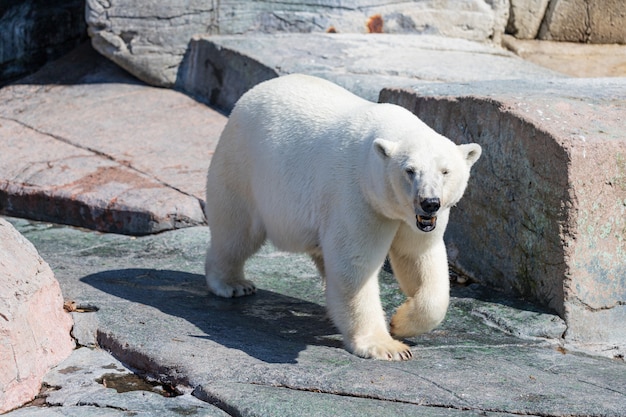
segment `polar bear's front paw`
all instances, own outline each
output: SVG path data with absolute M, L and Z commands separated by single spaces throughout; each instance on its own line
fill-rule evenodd
M 251 281 L 245 280 L 234 282 L 229 283 L 217 282 L 210 282 L 209 285 L 210 290 L 215 294 L 221 297 L 228 298 L 239 297 L 249 295 L 256 293 L 256 287 Z
M 393 339 L 389 338 L 389 340 L 366 343 L 359 343 L 354 345 L 353 353 L 361 357 L 392 361 L 399 361 L 412 359 L 413 355 L 409 347 L 403 343 Z

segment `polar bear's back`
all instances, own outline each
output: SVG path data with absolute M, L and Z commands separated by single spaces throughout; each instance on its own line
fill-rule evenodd
M 352 191 L 338 183 L 354 181 L 356 169 L 362 169 L 364 152 L 369 149 L 358 115 L 367 113 L 375 104 L 362 99 L 344 89 L 324 80 L 304 75 L 289 75 L 262 83 L 245 93 L 233 109 L 211 162 L 207 187 L 207 210 L 213 210 L 213 205 L 235 193 L 255 212 L 254 217 L 263 224 L 269 237 L 278 247 L 288 250 L 303 251 L 316 244 L 321 221 L 329 204 L 326 200 L 330 194 L 349 199 Z
M 292 74 L 261 83 L 246 93 L 237 103 L 231 115 L 239 122 L 248 122 L 257 126 L 264 126 L 264 133 L 272 133 L 263 136 L 274 141 L 280 140 L 282 135 L 292 140 L 309 141 L 319 141 L 324 138 L 316 137 L 315 132 L 322 132 L 327 133 L 338 128 L 347 121 L 354 120 L 358 113 L 364 111 L 373 104 L 330 82 L 319 78 L 300 74 Z M 306 131 L 307 135 L 295 135 L 289 130 L 283 132 L 281 129 L 294 129 L 299 128 L 302 134 Z M 301 141 L 297 146 L 303 146 Z M 350 118 L 345 116 L 351 114 Z
M 353 153 L 358 153 L 367 146 L 365 142 L 364 125 L 359 119 L 365 119 L 377 104 L 369 102 L 330 82 L 319 78 L 298 74 L 292 74 L 261 83 L 242 96 L 233 110 L 216 151 L 216 156 L 236 159 L 235 163 L 241 168 L 245 165 L 251 177 L 271 177 L 277 181 L 292 179 L 305 169 L 310 168 L 307 175 L 321 172 L 319 164 L 327 164 L 331 166 L 345 166 L 348 159 L 354 159 Z M 343 163 L 337 160 L 346 159 Z

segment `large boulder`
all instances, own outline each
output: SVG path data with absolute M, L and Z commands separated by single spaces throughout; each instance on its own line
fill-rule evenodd
M 381 92 L 381 101 L 396 103 L 408 108 L 437 131 L 459 142 L 479 142 L 483 148 L 483 157 L 474 167 L 470 185 L 464 198 L 453 213 L 446 234 L 449 243 L 457 247 L 459 265 L 483 282 L 537 301 L 557 311 L 567 322 L 566 341 L 590 345 L 626 346 L 626 160 L 626 140 L 623 133 L 626 108 L 626 82 L 622 79 L 594 79 L 536 80 L 493 81 L 461 84 L 431 84 L 403 90 L 389 89 Z
M 293 32 L 305 33 L 316 32 L 362 33 L 410 33 L 433 34 L 479 41 L 497 40 L 504 31 L 508 16 L 508 0 L 468 0 L 461 2 L 451 2 L 443 0 L 415 0 L 411 2 L 358 0 L 345 1 L 335 0 L 322 0 L 314 2 L 291 1 L 279 2 L 268 0 L 245 2 L 234 0 L 223 0 L 219 2 L 206 2 L 202 0 L 158 2 L 137 2 L 130 0 L 86 0 L 86 20 L 94 48 L 140 79 L 152 85 L 171 87 L 177 80 L 180 65 L 192 36 L 198 34 L 227 34 Z
M 39 392 L 43 376 L 53 367 L 69 356 L 75 345 L 70 333 L 72 326 L 71 316 L 63 310 L 63 300 L 60 287 L 47 263 L 40 257 L 32 244 L 27 240 L 7 221 L 0 217 L 0 413 L 13 409 L 33 399 Z
M 626 43 L 626 11 L 623 0 L 551 0 L 545 15 L 539 34 L 540 39 L 549 40 L 594 43 Z

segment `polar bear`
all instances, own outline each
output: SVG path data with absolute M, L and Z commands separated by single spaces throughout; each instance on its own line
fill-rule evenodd
M 236 297 L 255 293 L 255 285 L 244 277 L 244 263 L 268 239 L 280 250 L 309 254 L 326 282 L 325 290 L 328 313 L 343 337 L 346 348 L 360 357 L 390 360 L 406 360 L 412 357 L 410 347 L 392 337 L 404 338 L 430 331 L 444 319 L 449 303 L 449 282 L 447 258 L 443 238 L 450 210 L 461 198 L 467 185 L 471 168 L 482 152 L 478 144 L 457 145 L 431 129 L 410 112 L 396 105 L 369 102 L 328 81 L 306 75 L 289 75 L 261 83 L 243 95 L 234 108 L 221 136 L 210 165 L 207 182 L 206 217 L 212 235 L 206 259 L 206 278 L 210 290 L 220 297 Z M 387 254 L 400 287 L 408 298 L 391 319 L 389 332 L 379 295 L 378 274 Z

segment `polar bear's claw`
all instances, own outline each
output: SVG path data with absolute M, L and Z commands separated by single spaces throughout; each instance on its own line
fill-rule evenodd
M 226 283 L 209 284 L 209 288 L 215 295 L 226 298 L 232 298 L 256 294 L 256 286 L 250 281 L 245 280 L 240 282 L 234 283 L 224 284 Z
M 256 288 L 254 284 L 250 281 L 246 281 L 239 284 L 237 284 L 233 286 L 232 295 L 233 298 L 243 296 L 252 295 L 256 292 Z
M 403 343 L 392 339 L 389 341 L 381 342 L 362 347 L 356 347 L 353 352 L 358 356 L 365 358 L 369 358 L 392 361 L 401 361 L 413 359 L 413 355 L 409 347 Z

